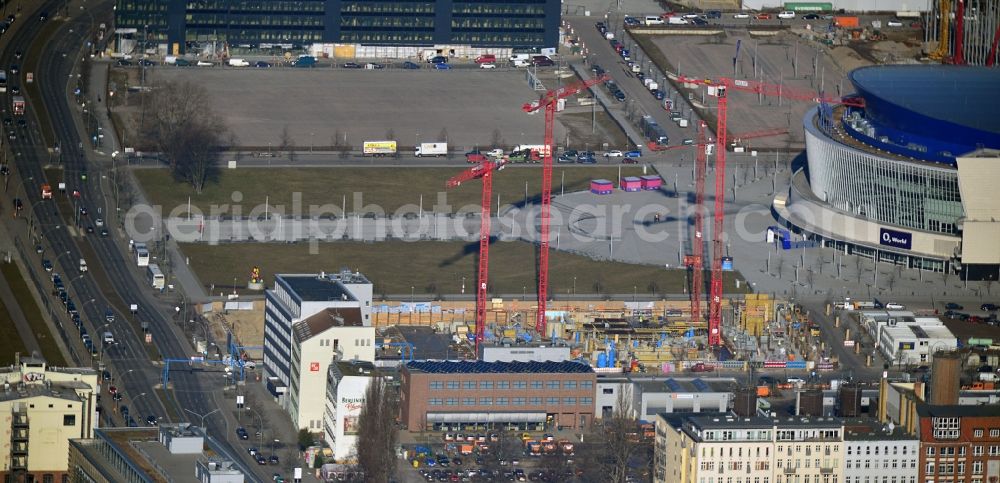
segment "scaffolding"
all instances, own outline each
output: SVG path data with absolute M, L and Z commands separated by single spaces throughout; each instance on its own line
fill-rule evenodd
M 956 13 L 959 9 L 959 1 L 931 1 L 931 9 L 924 18 L 925 34 L 925 44 L 927 52 L 934 52 L 942 39 L 947 40 L 947 50 L 942 58 L 950 59 L 961 58 L 967 65 L 987 65 L 990 52 L 995 35 L 1000 24 L 1000 0 L 964 0 L 964 19 L 961 38 L 962 51 L 960 56 L 955 56 L 956 32 Z M 943 4 L 948 11 L 947 15 L 951 22 L 942 22 L 941 12 Z M 993 52 L 993 65 L 1000 65 L 1000 52 Z M 942 26 L 948 29 L 942 37 Z

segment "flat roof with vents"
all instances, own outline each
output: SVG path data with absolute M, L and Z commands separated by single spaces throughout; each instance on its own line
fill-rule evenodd
M 581 363 L 564 361 L 560 362 L 548 361 L 541 362 L 537 361 L 523 362 L 516 361 L 508 362 L 460 361 L 413 361 L 406 364 L 406 369 L 412 373 L 441 374 L 480 374 L 495 373 L 499 374 L 520 373 L 540 373 L 581 374 L 594 372 L 590 366 Z

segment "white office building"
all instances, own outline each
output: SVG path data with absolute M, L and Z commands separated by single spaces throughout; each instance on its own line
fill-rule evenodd
M 373 363 L 358 361 L 338 361 L 331 364 L 327 374 L 326 391 L 326 404 L 324 419 L 325 442 L 332 449 L 335 463 L 354 463 L 357 456 L 356 447 L 358 435 L 358 420 L 366 399 L 367 390 L 375 372 Z
M 371 325 L 372 283 L 359 273 L 343 272 L 335 274 L 276 275 L 274 289 L 266 291 L 263 362 L 267 387 L 279 403 L 287 410 L 298 427 L 320 432 L 323 428 L 323 412 L 326 390 L 325 383 L 328 366 L 332 360 L 374 360 L 374 329 Z
M 916 436 L 907 434 L 902 428 L 891 424 L 881 425 L 872 420 L 845 421 L 844 452 L 844 483 L 916 483 L 919 476 L 918 466 L 920 442 Z
M 949 351 L 955 349 L 958 343 L 957 339 L 938 317 L 917 317 L 912 312 L 898 311 L 866 311 L 861 313 L 862 325 L 877 342 L 877 349 L 894 364 L 906 365 L 911 364 L 928 364 L 932 361 L 934 353 L 938 351 Z

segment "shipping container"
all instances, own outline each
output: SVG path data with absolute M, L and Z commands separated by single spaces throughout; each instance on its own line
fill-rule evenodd
M 835 26 L 843 28 L 856 28 L 860 26 L 859 18 L 855 16 L 834 16 L 834 22 Z
M 638 177 L 625 177 L 621 179 L 619 188 L 627 192 L 635 192 L 642 191 L 642 180 Z
M 661 188 L 662 184 L 662 178 L 657 175 L 647 175 L 641 177 L 642 184 L 643 190 L 657 190 Z
M 614 188 L 612 181 L 601 179 L 591 180 L 590 191 L 595 194 L 603 195 L 612 193 Z
M 365 141 L 363 144 L 363 156 L 379 156 L 392 155 L 397 152 L 397 141 L 389 140 L 387 141 Z

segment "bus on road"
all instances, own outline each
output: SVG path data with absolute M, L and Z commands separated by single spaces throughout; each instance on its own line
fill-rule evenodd
M 13 107 L 13 113 L 16 115 L 23 115 L 25 111 L 25 99 L 21 96 L 14 96 L 12 101 Z
M 4 93 L 7 92 L 7 78 L 6 71 L 2 70 L 0 70 L 0 93 Z
M 148 280 L 152 287 L 155 289 L 161 290 L 165 288 L 165 278 L 162 272 L 157 264 L 149 264 L 147 272 L 148 274 Z

